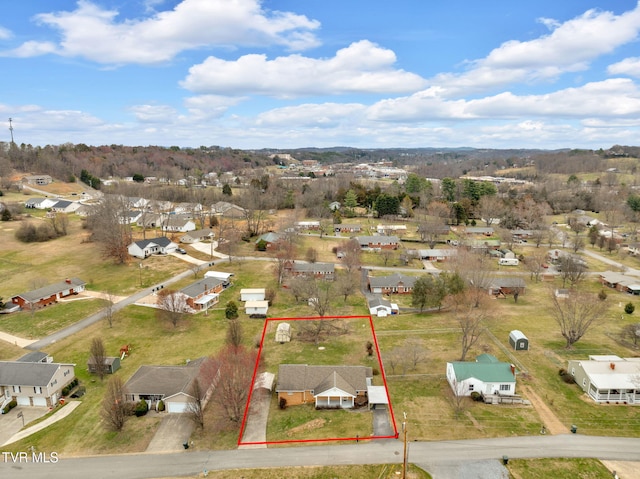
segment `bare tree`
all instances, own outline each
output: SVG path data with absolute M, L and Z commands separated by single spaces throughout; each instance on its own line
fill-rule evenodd
M 360 275 L 356 272 L 349 273 L 344 271 L 344 274 L 338 274 L 335 283 L 336 293 L 343 296 L 345 304 L 350 295 L 352 295 L 357 292 L 360 287 Z
M 558 268 L 560 271 L 563 282 L 563 287 L 566 286 L 566 282 L 568 281 L 572 287 L 579 283 L 578 282 L 582 280 L 586 274 L 586 266 L 583 261 L 576 257 L 566 255 L 560 258 Z
M 423 345 L 423 341 L 417 338 L 409 338 L 404 341 L 403 346 L 404 354 L 407 359 L 412 370 L 416 370 L 418 365 L 426 360 L 427 356 L 427 351 Z
M 243 339 L 243 332 L 242 327 L 238 319 L 232 319 L 228 321 L 228 325 L 226 337 L 226 344 L 237 348 L 237 347 L 241 346 Z
M 286 271 L 294 262 L 296 251 L 296 247 L 294 243 L 285 239 L 281 239 L 274 243 L 275 256 L 276 260 L 274 267 L 274 273 L 279 286 L 283 283 Z
M 636 348 L 640 342 L 640 323 L 635 323 L 633 324 L 629 324 L 623 327 L 622 332 L 622 338 L 627 339 L 631 341 Z
M 525 256 L 524 264 L 526 268 L 530 273 L 531 278 L 537 282 L 539 281 L 541 272 L 544 270 L 543 265 L 546 259 L 547 253 L 543 250 L 536 248 L 528 252 L 526 258 Z
M 461 335 L 461 356 L 460 361 L 464 361 L 469 351 L 476 343 L 485 330 L 485 321 L 489 318 L 488 305 L 486 304 L 488 300 L 486 295 L 481 299 L 476 298 L 472 291 L 459 295 L 454 312 L 455 319 L 459 327 Z
M 312 342 L 317 345 L 321 342 L 327 340 L 328 338 L 345 334 L 349 331 L 348 324 L 342 320 L 338 319 L 319 319 L 317 320 L 310 320 L 300 321 L 298 327 L 299 328 L 298 337 L 301 341 Z
M 103 311 L 104 316 L 110 328 L 113 328 L 114 314 L 115 314 L 114 307 L 116 301 L 116 297 L 113 291 L 110 290 L 106 292 L 106 298 L 107 303 Z
M 361 249 L 358 241 L 354 238 L 342 243 L 339 248 L 343 255 L 342 262 L 345 267 L 349 273 L 359 269 L 361 265 Z
M 90 348 L 90 362 L 95 365 L 95 372 L 102 381 L 107 372 L 106 358 L 106 354 L 104 344 L 101 338 L 93 338 Z
M 383 261 L 384 266 L 387 266 L 389 260 L 393 258 L 394 254 L 395 254 L 394 251 L 387 249 L 382 249 L 379 254 L 381 257 Z
M 391 369 L 391 373 L 394 375 L 397 373 L 401 375 L 407 374 L 406 373 L 408 366 L 407 358 L 404 351 L 402 347 L 397 346 L 387 352 L 382 353 L 382 359 L 386 369 L 387 365 Z
M 203 391 L 198 378 L 196 378 L 193 383 L 190 389 L 190 397 L 186 407 L 186 411 L 190 418 L 199 429 L 204 429 L 205 420 L 204 410 L 205 412 L 205 404 L 204 391 Z
M 459 419 L 463 415 L 467 408 L 469 401 L 465 393 L 465 389 L 466 385 L 464 382 L 456 382 L 454 388 L 451 392 L 451 402 L 454 412 L 456 419 Z
M 56 213 L 49 217 L 50 222 L 55 232 L 56 236 L 66 236 L 68 233 L 68 228 L 69 222 L 68 215 L 64 213 Z
M 242 420 L 245 406 L 251 386 L 252 374 L 256 360 L 256 350 L 239 347 L 227 346 L 220 351 L 214 359 L 214 363 L 218 379 L 213 390 L 212 398 L 218 406 L 224 419 L 238 426 Z
M 550 291 L 551 305 L 551 312 L 554 319 L 558 325 L 561 333 L 566 341 L 565 347 L 569 349 L 585 335 L 595 322 L 602 319 L 602 315 L 607 309 L 606 301 L 599 299 L 597 295 L 584 292 L 572 291 L 567 298 L 559 298 L 552 289 Z
M 334 281 L 328 281 L 321 279 L 314 279 L 307 282 L 309 290 L 308 291 L 309 305 L 321 318 L 328 314 L 332 303 L 335 299 L 338 293 Z
M 188 311 L 188 307 L 185 296 L 182 292 L 169 289 L 162 289 L 158 294 L 157 300 L 158 312 L 160 317 L 169 321 L 175 328 L 184 315 Z
M 318 252 L 315 248 L 311 247 L 309 248 L 308 248 L 305 254 L 305 258 L 309 263 L 313 263 L 317 262 L 318 258 Z
M 463 250 L 459 250 L 452 263 L 453 269 L 458 275 L 466 280 L 468 284 L 468 294 L 467 298 L 471 300 L 474 307 L 478 307 L 482 299 L 487 296 L 489 288 L 494 279 L 494 273 L 490 268 L 489 262 L 490 260 L 489 256 L 481 253 L 473 253 Z
M 491 226 L 492 224 L 497 223 L 503 212 L 503 207 L 502 200 L 494 195 L 484 195 L 480 197 L 477 208 L 477 212 L 485 223 L 487 227 Z
M 129 259 L 128 246 L 132 241 L 132 234 L 130 226 L 126 220 L 128 212 L 128 207 L 123 198 L 118 196 L 109 195 L 104 197 L 103 201 L 94 207 L 88 217 L 86 223 L 87 227 L 92 233 L 92 239 L 101 244 L 102 253 L 104 257 L 113 259 L 117 263 L 121 264 L 126 263 Z
M 104 398 L 103 398 L 101 415 L 108 428 L 114 431 L 118 431 L 122 430 L 129 415 L 130 407 L 125 400 L 125 392 L 124 385 L 120 376 L 114 375 L 108 381 Z

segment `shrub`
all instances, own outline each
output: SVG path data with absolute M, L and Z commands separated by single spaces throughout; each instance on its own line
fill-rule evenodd
M 67 386 L 63 388 L 61 392 L 62 396 L 66 396 L 68 395 L 70 390 L 69 387 L 70 386 Z
M 229 301 L 226 306 L 225 311 L 225 317 L 228 319 L 234 319 L 238 318 L 238 308 L 237 304 L 233 301 Z
M 278 407 L 279 405 L 279 409 L 283 410 L 287 408 L 287 402 L 286 398 L 282 397 L 279 400 Z
M 161 400 L 160 400 L 157 406 L 157 410 L 160 412 L 166 411 L 165 410 L 165 405 L 163 401 Z
M 575 382 L 573 377 L 569 374 L 566 374 L 562 376 L 563 381 L 568 384 L 571 384 Z
M 598 298 L 602 301 L 606 300 L 607 296 L 607 293 L 603 290 L 601 290 L 598 294 Z
M 143 399 L 142 399 L 136 404 L 134 412 L 136 417 L 140 417 L 146 415 L 148 411 L 148 406 L 147 402 Z
M 10 410 L 17 406 L 17 404 L 16 400 L 12 400 L 5 406 L 3 410 L 3 414 L 7 414 Z
M 633 305 L 634 304 L 630 302 L 626 304 L 624 308 L 625 313 L 629 314 L 629 315 L 633 313 L 635 310 L 635 306 Z
M 558 373 L 559 373 L 560 376 L 563 376 L 567 374 L 567 373 L 566 369 L 562 368 L 560 368 Z
M 483 400 L 482 396 L 479 392 L 475 391 L 474 391 L 472 392 L 471 392 L 470 396 L 473 401 L 480 402 Z

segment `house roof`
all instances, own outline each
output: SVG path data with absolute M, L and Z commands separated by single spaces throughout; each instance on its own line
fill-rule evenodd
M 133 376 L 129 379 L 125 385 L 125 390 L 130 394 L 138 394 L 161 395 L 165 397 L 172 396 L 179 393 L 191 394 L 191 386 L 193 381 L 197 376 L 203 363 L 205 358 L 200 358 L 189 362 L 183 366 L 156 366 L 146 365 L 140 366 Z
M 387 308 L 392 309 L 391 302 L 383 298 L 379 297 L 376 297 L 369 300 L 369 308 L 376 308 L 382 306 Z
M 266 290 L 265 288 L 242 288 L 241 291 L 241 295 L 248 294 L 265 294 Z
M 279 241 L 282 237 L 282 235 L 273 232 L 269 232 L 264 234 L 257 238 L 255 242 L 256 244 L 262 240 L 263 240 L 267 243 L 273 243 Z
M 157 245 L 161 247 L 165 248 L 171 244 L 172 242 L 168 237 L 164 236 L 150 239 L 145 239 L 137 241 L 134 244 L 138 246 L 140 249 L 144 249 L 150 245 Z
M 496 361 L 494 362 L 488 358 L 484 358 L 475 362 L 463 362 L 459 361 L 450 363 L 454 369 L 455 375 L 457 381 L 462 381 L 467 379 L 474 378 L 484 382 L 501 383 L 515 383 L 515 376 L 512 372 L 510 363 Z M 494 359 L 497 359 L 489 354 L 485 356 L 490 356 Z
M 372 288 L 377 287 L 377 288 L 386 287 L 394 287 L 401 283 L 406 287 L 413 287 L 417 278 L 411 276 L 407 276 L 400 273 L 397 273 L 389 276 L 377 277 L 369 277 L 369 283 Z
M 52 204 L 52 208 L 59 208 L 64 209 L 71 205 L 73 203 L 72 201 L 64 200 L 58 200 L 53 206 Z
M 250 300 L 245 302 L 245 308 L 268 308 L 269 302 L 270 301 L 264 300 Z
M 618 358 L 607 360 L 585 360 L 578 362 L 592 382 L 599 389 L 638 389 L 637 378 L 640 373 L 640 358 Z
M 195 230 L 185 233 L 185 237 L 187 236 L 196 239 L 209 238 L 213 231 L 209 228 L 199 230 Z
M 295 262 L 292 266 L 293 271 L 301 273 L 334 273 L 335 269 L 335 265 L 332 263 L 303 263 Z
M 36 302 L 40 300 L 51 296 L 74 287 L 83 286 L 87 283 L 77 278 L 71 278 L 71 279 L 52 284 L 38 289 L 17 295 L 14 297 L 20 297 L 29 302 Z
M 207 277 L 191 284 L 180 290 L 180 292 L 188 296 L 189 297 L 194 298 L 203 293 L 209 292 L 216 287 L 223 284 L 224 280 L 220 278 L 212 277 Z
M 103 360 L 103 364 L 109 366 L 113 364 L 115 362 L 119 360 L 119 358 L 117 357 L 105 357 Z M 91 355 L 87 361 L 87 365 L 95 365 L 96 363 L 96 359 L 92 356 Z
M 0 385 L 34 386 L 47 387 L 52 378 L 61 366 L 65 366 L 66 364 L 53 363 L 9 361 L 0 361 Z
M 505 288 L 526 288 L 526 283 L 524 279 L 519 277 L 499 276 L 491 280 L 490 287 L 494 289 Z
M 181 215 L 169 215 L 168 219 L 167 220 L 163 226 L 166 228 L 169 227 L 180 227 L 185 225 L 190 222 L 194 222 L 189 218 L 187 218 Z
M 39 351 L 34 351 L 26 354 L 18 359 L 16 360 L 19 362 L 27 362 L 31 363 L 38 362 L 44 362 L 43 360 L 47 358 L 49 354 Z
M 392 236 L 374 235 L 372 236 L 356 236 L 356 238 L 361 245 L 376 244 L 398 244 L 400 239 L 396 236 Z
M 278 382 L 276 387 L 276 391 L 300 391 L 313 390 L 316 394 L 331 388 L 333 384 L 346 392 L 363 391 L 367 389 L 367 378 L 372 378 L 372 368 L 363 366 L 311 366 L 304 364 L 283 364 L 279 366 L 278 375 Z

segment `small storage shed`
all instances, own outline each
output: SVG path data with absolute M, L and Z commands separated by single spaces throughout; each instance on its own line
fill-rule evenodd
M 268 301 L 265 300 L 261 301 L 250 300 L 245 302 L 245 313 L 251 317 L 255 317 L 262 318 L 266 317 L 268 310 Z
M 509 335 L 509 342 L 512 347 L 516 350 L 529 350 L 529 340 L 521 331 L 517 330 L 512 330 Z
M 281 343 L 289 342 L 291 339 L 291 328 L 289 323 L 283 323 L 278 324 L 275 336 L 275 341 Z
M 265 300 L 266 291 L 265 288 L 242 288 L 241 291 L 241 301 L 245 302 L 248 301 L 261 301 Z
M 104 357 L 104 372 L 108 374 L 112 374 L 120 368 L 120 357 Z M 90 357 L 87 362 L 88 371 L 93 374 L 98 372 L 98 368 L 94 358 Z

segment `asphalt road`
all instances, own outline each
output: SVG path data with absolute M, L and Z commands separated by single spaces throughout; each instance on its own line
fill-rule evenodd
M 204 470 L 241 469 L 250 468 L 366 464 L 397 464 L 402 462 L 402 440 L 382 440 L 337 446 L 317 446 L 292 448 L 250 449 L 196 452 L 186 451 L 173 454 L 146 454 L 69 458 L 61 457 L 57 463 L 36 463 L 29 461 L 15 462 L 8 456 L 0 454 L 0 477 L 23 479 L 70 479 L 74 478 L 121 479 L 143 479 L 201 474 Z M 614 460 L 640 461 L 640 438 L 626 438 L 583 436 L 579 434 L 569 435 L 517 437 L 455 441 L 421 442 L 409 442 L 408 460 L 427 470 L 448 465 L 492 459 L 500 459 L 505 455 L 511 458 L 566 457 L 591 457 Z

